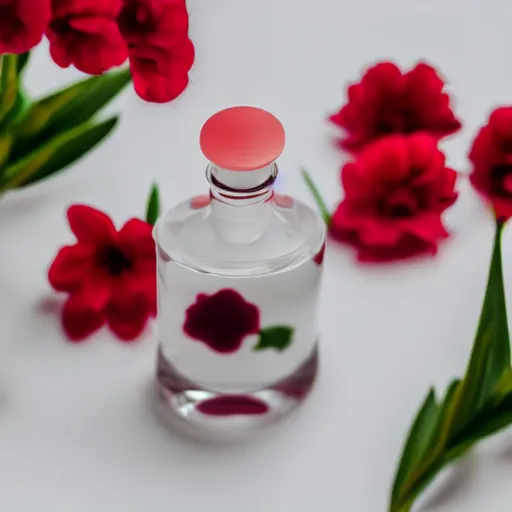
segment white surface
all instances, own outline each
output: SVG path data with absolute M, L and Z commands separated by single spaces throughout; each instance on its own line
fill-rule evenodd
M 357 266 L 349 249 L 330 244 L 326 257 L 326 276 L 321 308 L 322 370 L 316 391 L 295 422 L 261 440 L 230 448 L 207 447 L 187 442 L 161 428 L 150 413 L 146 393 L 154 368 L 155 344 L 150 333 L 136 345 L 125 346 L 104 332 L 80 346 L 67 344 L 61 333 L 45 271 L 59 245 L 71 239 L 64 214 L 68 204 L 82 201 L 109 211 L 119 223 L 142 212 L 151 180 L 159 180 L 167 206 L 204 189 L 204 161 L 197 146 L 201 123 L 218 109 L 243 102 L 274 111 L 288 129 L 288 146 L 282 162 L 285 191 L 311 200 L 298 175 L 298 164 L 307 166 L 330 202 L 338 198 L 338 169 L 343 157 L 329 144 L 332 131 L 323 119 L 343 101 L 344 82 L 358 77 L 361 66 L 388 55 L 407 67 L 422 56 L 439 66 L 457 93 L 457 113 L 466 121 L 463 133 L 446 145 L 452 164 L 464 168 L 468 142 L 493 105 L 512 101 L 511 31 L 512 3 L 504 1 L 458 0 L 360 0 L 356 2 L 323 0 L 190 0 L 192 35 L 198 51 L 190 88 L 178 101 L 166 106 L 147 106 L 129 91 L 111 108 L 124 113 L 120 127 L 107 144 L 65 174 L 45 184 L 4 198 L 0 204 L 1 267 L 0 350 L 0 511 L 5 512 L 166 512 L 380 512 L 386 510 L 388 493 L 405 432 L 430 383 L 443 386 L 465 366 L 484 289 L 492 236 L 492 221 L 465 183 L 460 183 L 461 199 L 447 216 L 454 234 L 434 260 L 371 268 Z M 512 439 L 509 432 L 488 445 L 456 472 L 460 484 L 441 500 L 433 493 L 422 511 L 505 512 L 511 510 Z M 76 75 L 53 67 L 42 47 L 29 72 L 33 91 L 43 93 Z M 512 232 L 505 235 L 505 271 L 508 293 L 512 292 Z

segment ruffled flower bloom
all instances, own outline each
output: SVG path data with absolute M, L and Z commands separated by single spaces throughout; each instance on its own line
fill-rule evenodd
M 0 0 L 0 55 L 6 53 L 20 54 L 28 51 L 40 42 L 50 20 L 50 0 Z
M 62 312 L 62 321 L 65 332 L 72 341 L 81 341 L 96 331 L 105 324 L 122 340 L 131 342 L 141 334 L 149 318 L 156 315 L 156 259 L 151 225 L 138 219 L 130 219 L 118 232 L 109 217 L 96 209 L 83 205 L 72 205 L 68 211 L 68 218 L 71 229 L 77 239 L 76 243 L 60 249 L 49 270 L 49 281 L 55 290 L 70 294 Z
M 473 143 L 469 156 L 473 167 L 470 177 L 471 182 L 475 188 L 488 202 L 494 210 L 498 219 L 505 220 L 512 216 L 512 107 L 500 107 L 493 111 L 489 118 L 488 123 L 480 129 Z
M 260 330 L 260 313 L 257 306 L 246 301 L 235 289 L 223 289 L 211 295 L 203 294 L 197 295 L 195 303 L 188 307 L 183 328 L 184 333 L 191 338 L 204 343 L 211 349 L 221 354 L 230 354 L 235 352 L 240 348 L 245 337 L 252 334 L 258 334 Z
M 434 68 L 424 63 L 419 64 L 411 70 L 403 74 L 397 66 L 390 62 L 382 62 L 367 70 L 361 81 L 348 87 L 348 102 L 335 114 L 330 117 L 330 121 L 346 131 L 346 137 L 341 142 L 341 146 L 348 151 L 358 152 L 370 143 L 384 136 L 397 133 L 408 134 L 421 131 L 426 132 L 438 140 L 461 129 L 461 124 L 456 118 L 450 106 L 450 97 L 443 91 L 445 84 Z
M 73 65 L 82 72 L 95 75 L 100 74 L 113 67 L 121 64 L 127 59 L 127 47 L 119 29 L 117 18 L 121 10 L 121 0 L 52 0 L 52 19 L 47 32 L 47 36 L 50 42 L 50 51 L 53 59 L 60 67 L 67 67 Z
M 188 73 L 192 66 L 195 58 L 194 47 L 188 36 L 188 14 L 184 0 L 123 0 L 123 6 L 119 19 L 119 25 L 122 33 L 128 45 L 130 62 L 135 90 L 139 96 L 148 101 L 155 102 L 167 102 L 179 96 L 188 85 Z
M 441 219 L 442 212 L 456 200 L 457 195 L 455 191 L 456 172 L 445 165 L 445 157 L 437 147 L 436 140 L 424 134 L 415 134 L 410 136 L 398 135 L 390 136 L 367 147 L 355 162 L 347 163 L 342 170 L 341 176 L 346 195 L 331 218 L 330 232 L 333 237 L 352 244 L 357 248 L 359 260 L 387 260 L 407 257 L 423 252 L 435 253 L 440 240 L 448 236 Z

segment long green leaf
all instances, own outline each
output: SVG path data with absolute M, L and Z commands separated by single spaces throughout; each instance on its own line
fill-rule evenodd
M 12 136 L 9 134 L 0 134 L 0 177 L 3 173 L 2 166 L 7 162 L 12 142 Z
M 510 365 L 510 347 L 503 282 L 501 252 L 501 245 L 502 223 L 497 223 L 494 245 L 491 262 L 486 293 L 476 337 L 465 377 L 462 385 L 453 423 L 451 427 L 451 435 L 455 435 L 464 425 L 468 424 L 492 395 L 496 386 Z
M 434 389 L 431 389 L 428 394 L 415 420 L 411 429 L 398 467 L 392 492 L 392 502 L 394 502 L 399 498 L 399 494 L 403 484 L 407 477 L 416 466 L 421 459 L 426 449 L 429 445 L 439 420 L 439 415 L 440 409 L 437 403 Z
M 512 370 L 509 369 L 502 380 L 498 385 L 494 395 L 489 401 L 487 405 L 473 419 L 451 442 L 454 447 L 461 445 L 467 445 L 471 446 L 480 440 L 499 431 L 512 423 Z
M 326 225 L 329 225 L 331 221 L 331 215 L 326 204 L 319 191 L 308 172 L 302 168 L 301 173 L 305 182 L 307 186 L 314 198 L 320 213 L 320 214 Z
M 18 56 L 11 54 L 5 54 L 1 57 L 0 80 L 0 125 L 4 125 L 7 117 L 15 105 L 18 93 L 18 73 L 17 69 L 18 61 Z
M 494 254 L 495 257 L 494 266 L 493 284 L 491 294 L 492 306 L 493 334 L 493 347 L 487 371 L 488 375 L 486 381 L 488 388 L 487 392 L 484 396 L 483 403 L 486 397 L 494 392 L 495 387 L 509 369 L 511 365 L 511 354 L 505 293 L 503 279 L 502 251 L 501 244 L 503 227 L 503 223 L 497 221 L 496 230 Z
M 430 426 L 431 430 L 425 438 L 416 442 L 423 444 L 421 452 L 414 458 L 414 463 L 408 464 L 406 468 L 402 469 L 400 464 L 392 491 L 391 510 L 395 511 L 407 510 L 407 504 L 411 505 L 419 494 L 436 476 L 443 466 L 444 449 L 446 444 L 446 432 L 453 416 L 454 402 L 457 392 L 460 387 L 460 381 L 455 379 L 449 385 L 442 403 L 437 412 L 435 424 Z M 410 437 L 415 430 L 415 423 L 411 429 Z M 425 408 L 425 404 L 420 408 L 420 413 Z M 422 432 L 417 432 L 414 436 L 419 436 Z
M 120 92 L 131 80 L 130 72 L 127 68 L 83 80 L 34 103 L 23 119 L 15 127 L 16 143 L 13 149 L 11 162 L 21 157 L 56 135 L 86 122 L 96 114 Z
M 509 338 L 502 270 L 501 245 L 502 224 L 498 222 L 496 232 L 487 286 L 479 324 L 470 359 L 463 382 L 454 381 L 448 389 L 441 410 L 438 415 L 439 421 L 435 433 L 427 435 L 432 441 L 417 463 L 409 466 L 404 477 L 399 472 L 393 490 L 390 512 L 409 512 L 417 497 L 445 466 L 463 455 L 482 439 L 493 434 L 512 423 L 512 371 L 510 367 L 510 353 Z
M 0 191 L 2 191 L 27 185 L 50 176 L 80 158 L 105 138 L 116 125 L 119 117 L 113 117 L 99 124 L 85 123 L 53 138 L 49 142 L 6 169 L 0 183 Z
M 155 225 L 156 222 L 160 214 L 160 199 L 158 186 L 153 183 L 150 193 L 147 205 L 146 214 L 146 222 L 151 225 Z

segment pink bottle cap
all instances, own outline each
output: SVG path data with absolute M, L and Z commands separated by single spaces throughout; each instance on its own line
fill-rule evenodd
M 259 108 L 246 106 L 230 107 L 219 112 L 208 119 L 201 130 L 200 139 L 200 145 L 203 153 L 207 159 L 215 165 L 223 169 L 237 171 L 249 171 L 262 168 L 270 164 L 278 158 L 284 150 L 285 142 L 285 134 L 283 126 L 275 116 L 266 111 Z

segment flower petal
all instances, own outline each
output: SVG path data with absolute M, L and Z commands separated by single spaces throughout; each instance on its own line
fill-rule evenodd
M 428 213 L 419 217 L 402 222 L 401 224 L 404 230 L 420 239 L 428 244 L 437 245 L 440 239 L 447 238 L 449 235 L 442 222 L 441 215 L 436 213 Z
M 79 244 L 62 247 L 57 254 L 48 272 L 48 278 L 51 285 L 55 290 L 71 292 L 77 289 L 83 281 L 87 279 L 92 270 L 94 251 L 92 247 Z
M 62 314 L 62 324 L 65 332 L 69 339 L 74 342 L 80 342 L 101 328 L 105 321 L 103 313 L 85 307 L 80 297 L 76 295 L 71 295 L 68 299 L 64 307 Z
M 81 303 L 83 308 L 99 312 L 105 308 L 111 297 L 111 288 L 108 280 L 101 279 L 97 276 L 92 276 L 84 282 L 79 290 L 74 293 L 76 301 Z
M 146 222 L 136 218 L 132 218 L 124 224 L 119 232 L 118 239 L 118 243 L 124 250 L 128 251 L 131 257 L 142 257 L 155 258 L 155 244 L 152 235 L 152 226 Z
M 382 247 L 376 246 L 372 247 L 368 247 L 361 245 L 357 246 L 358 250 L 357 258 L 359 262 L 371 263 L 391 262 L 426 254 L 434 255 L 437 251 L 437 245 L 427 243 L 413 236 L 404 236 L 399 243 L 391 247 Z
M 384 138 L 367 147 L 361 155 L 361 164 L 372 177 L 372 181 L 374 185 L 385 184 L 391 182 L 396 182 L 403 179 L 409 174 L 410 163 L 408 139 L 401 135 L 393 135 Z
M 372 219 L 368 218 L 360 227 L 358 231 L 358 236 L 364 246 L 384 246 L 384 247 L 396 245 L 400 239 L 402 234 L 398 223 L 390 221 L 382 221 L 378 219 Z
M 147 299 L 141 295 L 128 297 L 121 301 L 112 302 L 107 308 L 106 312 L 108 324 L 110 328 L 116 336 L 122 340 L 127 342 L 135 340 L 142 332 L 151 314 L 151 308 Z
M 168 102 L 180 95 L 189 83 L 188 73 L 194 60 L 194 47 L 190 39 L 184 39 L 169 49 L 164 49 L 143 44 L 130 48 L 130 62 L 135 90 L 140 97 L 147 101 L 159 103 Z
M 90 206 L 77 204 L 71 206 L 68 210 L 68 220 L 72 231 L 80 242 L 87 244 L 96 245 L 112 242 L 116 237 L 117 233 L 114 225 L 111 219 L 104 213 Z

